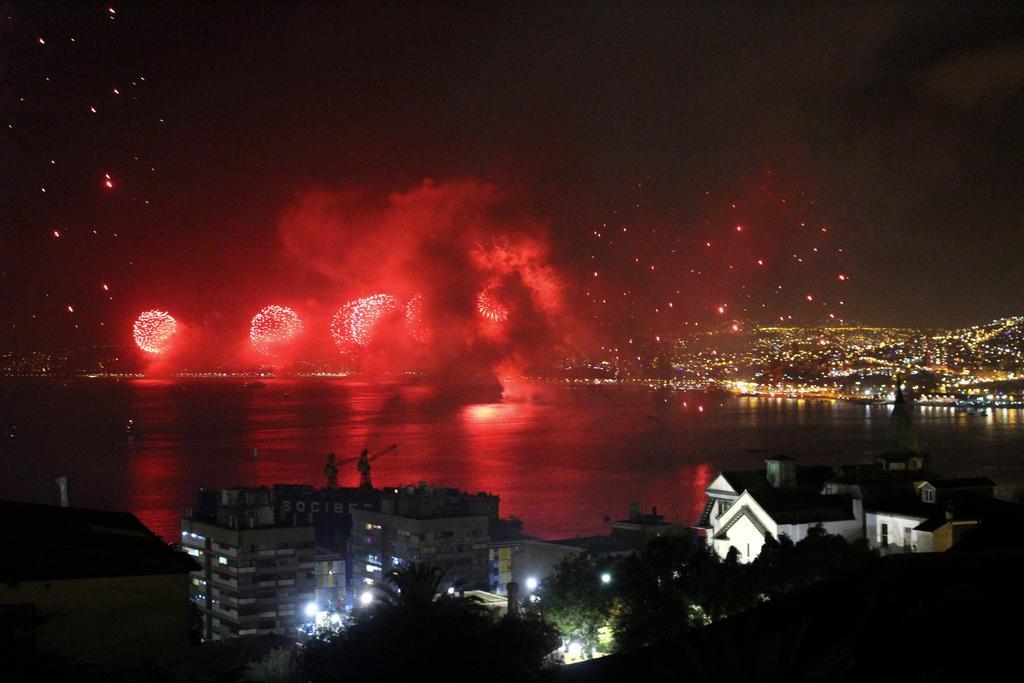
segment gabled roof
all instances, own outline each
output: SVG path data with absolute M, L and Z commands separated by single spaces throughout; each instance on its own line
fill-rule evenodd
M 741 493 L 745 490 L 758 490 L 766 488 L 770 488 L 770 484 L 767 480 L 765 470 L 761 468 L 754 470 L 736 470 L 722 471 L 721 475 L 737 493 Z
M 766 477 L 766 468 L 744 470 L 723 470 L 719 475 L 739 494 L 745 491 L 758 491 L 773 488 Z M 796 488 L 818 491 L 824 483 L 835 475 L 834 467 L 819 465 L 799 465 L 795 465 L 796 483 Z M 787 456 L 775 456 L 766 460 L 792 460 Z
M 975 477 L 973 478 L 939 479 L 934 481 L 930 480 L 927 482 L 939 490 L 963 488 L 991 487 L 995 487 L 995 482 L 986 477 Z
M 571 538 L 549 541 L 554 544 L 576 548 L 597 556 L 631 552 L 636 551 L 636 544 L 613 534 L 608 535 L 601 535 Z
M 947 511 L 951 511 L 953 520 L 958 522 L 971 521 L 980 521 L 1000 517 L 1024 518 L 1024 506 L 983 495 L 976 495 L 965 492 L 959 495 L 952 494 L 948 500 L 949 505 L 941 503 L 924 503 L 915 497 L 905 497 L 893 499 L 882 505 L 873 505 L 872 510 L 923 520 L 915 527 L 915 531 L 932 532 L 947 524 Z
M 0 582 L 12 583 L 16 582 L 189 573 L 202 568 L 186 554 L 174 550 L 154 534 L 131 513 L 72 508 L 6 501 L 0 502 Z
M 855 519 L 850 497 L 841 495 L 822 495 L 814 492 L 786 489 L 771 489 L 750 494 L 754 499 L 777 524 L 808 524 Z
M 715 540 L 728 540 L 728 532 L 740 519 L 745 518 L 749 520 L 762 536 L 767 535 L 768 531 L 753 512 L 748 505 L 743 505 L 718 532 L 714 537 Z

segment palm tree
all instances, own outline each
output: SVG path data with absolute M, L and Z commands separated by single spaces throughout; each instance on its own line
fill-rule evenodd
M 446 572 L 444 568 L 426 563 L 410 564 L 391 570 L 385 577 L 384 583 L 375 586 L 376 602 L 378 609 L 394 612 L 422 615 L 429 612 L 440 613 L 452 609 L 461 610 L 473 615 L 482 616 L 487 614 L 482 602 L 477 596 L 459 596 L 457 591 L 462 582 L 454 584 L 456 591 L 449 592 L 441 589 Z

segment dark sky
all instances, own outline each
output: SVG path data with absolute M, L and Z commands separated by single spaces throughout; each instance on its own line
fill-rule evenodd
M 565 287 L 567 305 L 612 345 L 633 334 L 671 334 L 715 320 L 721 304 L 728 319 L 814 323 L 836 318 L 871 324 L 953 326 L 1024 312 L 1024 6 L 1006 5 L 689 3 L 252 3 L 62 4 L 2 3 L 0 80 L 0 347 L 43 348 L 127 342 L 131 321 L 142 308 L 167 308 L 188 321 L 243 320 L 276 296 L 309 302 L 343 295 L 321 269 L 305 268 L 282 244 L 282 217 L 306 192 L 361 190 L 371 203 L 433 181 L 471 180 L 497 188 L 502 198 L 492 210 L 543 224 L 551 261 Z

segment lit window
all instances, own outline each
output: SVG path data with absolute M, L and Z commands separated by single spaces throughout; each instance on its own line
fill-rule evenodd
M 223 556 L 219 556 L 218 558 L 218 562 L 223 565 L 228 565 L 229 562 L 227 557 Z
M 200 552 L 198 549 L 192 548 L 185 548 L 186 552 L 190 555 L 195 557 L 199 557 Z

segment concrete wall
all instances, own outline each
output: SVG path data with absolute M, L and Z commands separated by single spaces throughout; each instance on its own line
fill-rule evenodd
M 916 537 L 912 531 L 923 519 L 906 517 L 890 513 L 869 511 L 866 516 L 867 539 L 870 547 L 880 549 L 884 552 L 913 552 Z M 888 548 L 883 550 L 882 543 L 882 524 L 888 524 Z M 911 537 L 910 544 L 906 544 L 906 533 L 907 529 L 911 530 Z M 917 552 L 925 552 L 918 547 Z
M 758 528 L 745 515 L 728 530 L 728 540 L 715 541 L 715 549 L 717 554 L 724 559 L 728 554 L 731 547 L 735 547 L 739 553 L 739 561 L 744 563 L 749 562 L 756 558 L 760 553 L 764 543 L 764 537 Z
M 522 551 L 513 555 L 512 560 L 512 580 L 519 583 L 523 595 L 527 595 L 527 580 L 534 577 L 539 581 L 543 581 L 563 559 L 581 554 L 581 549 L 538 540 L 525 540 Z

